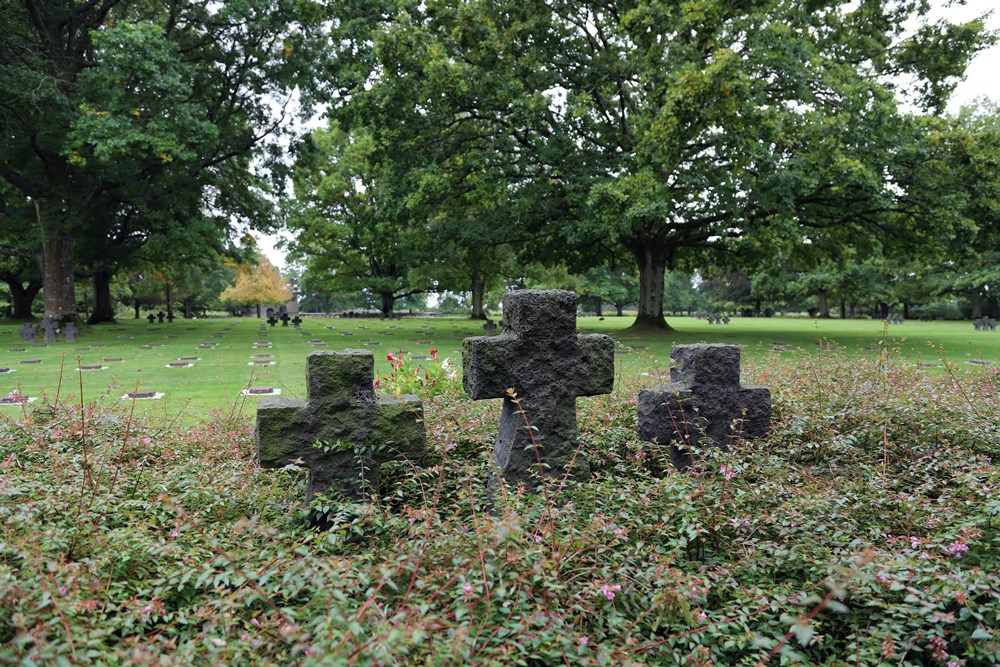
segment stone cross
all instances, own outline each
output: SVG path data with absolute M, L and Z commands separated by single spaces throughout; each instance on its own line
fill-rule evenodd
M 763 436 L 770 428 L 771 402 L 769 389 L 757 387 L 741 387 L 740 382 L 740 350 L 736 345 L 714 344 L 674 345 L 671 351 L 670 385 L 640 391 L 638 399 L 638 429 L 640 439 L 670 446 L 671 462 L 680 471 L 693 465 L 692 454 L 677 446 L 696 447 L 707 440 L 725 451 L 734 440 L 752 439 Z
M 77 341 L 77 336 L 79 332 L 79 328 L 75 324 L 75 323 L 71 321 L 66 324 L 65 329 L 66 341 L 72 343 Z
M 491 319 L 487 319 L 482 327 L 486 332 L 487 336 L 492 336 L 496 335 L 496 323 Z
M 353 501 L 363 500 L 372 490 L 378 490 L 378 467 L 380 463 L 394 459 L 418 460 L 425 454 L 425 434 L 420 400 L 414 396 L 376 396 L 374 389 L 374 357 L 370 350 L 343 350 L 311 352 L 307 358 L 307 400 L 276 397 L 262 399 L 258 407 L 255 436 L 258 459 L 263 468 L 280 468 L 293 462 L 309 468 L 307 502 L 318 493 Z M 369 446 L 356 453 L 355 445 Z
M 584 453 L 578 451 L 578 434 L 576 418 L 576 397 L 611 393 L 614 379 L 614 341 L 606 335 L 576 335 L 576 294 L 566 291 L 524 291 L 508 292 L 503 299 L 502 335 L 465 338 L 463 345 L 463 386 L 473 399 L 503 398 L 501 421 L 493 453 L 494 468 L 511 485 L 523 484 L 533 493 L 543 480 L 559 481 L 565 476 L 578 481 L 590 479 L 590 468 Z M 491 476 L 490 486 L 498 481 Z
M 21 335 L 24 342 L 33 342 L 38 330 L 30 323 L 25 323 L 19 330 L 20 335 Z
M 272 315 L 267 319 L 267 323 L 272 327 L 276 325 L 278 320 Z
M 147 315 L 147 320 L 149 324 L 153 324 L 156 320 L 156 316 L 151 313 Z
M 283 326 L 287 327 L 289 323 L 290 319 L 290 316 L 286 313 L 282 313 L 280 317 Z
M 40 322 L 40 326 L 44 333 L 43 339 L 47 343 L 51 343 L 56 341 L 56 331 L 58 326 L 55 320 L 51 316 L 45 315 Z

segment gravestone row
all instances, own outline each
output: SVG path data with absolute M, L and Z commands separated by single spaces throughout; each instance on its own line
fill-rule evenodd
M 503 300 L 502 334 L 466 338 L 463 347 L 463 387 L 474 400 L 501 398 L 503 402 L 499 431 L 494 444 L 489 489 L 503 482 L 533 491 L 548 481 L 587 480 L 591 476 L 586 454 L 579 446 L 576 413 L 576 397 L 611 393 L 614 379 L 614 342 L 609 336 L 576 334 L 576 295 L 569 291 L 521 291 L 506 294 Z M 278 468 L 295 463 L 309 468 L 308 501 L 320 492 L 359 502 L 378 486 L 378 464 L 391 460 L 419 461 L 426 449 L 421 400 L 414 396 L 377 396 L 374 391 L 374 356 L 370 350 L 316 351 L 307 356 L 307 399 L 263 398 L 258 408 L 255 435 L 258 460 L 263 467 Z M 671 352 L 670 384 L 641 392 L 638 399 L 639 437 L 669 448 L 676 468 L 690 468 L 700 450 L 712 446 L 725 450 L 738 441 L 763 436 L 770 427 L 771 403 L 768 389 L 740 386 L 740 349 L 732 345 L 676 345 Z
M 49 316 L 44 316 L 40 322 L 38 328 L 27 322 L 18 330 L 24 342 L 34 343 L 34 338 L 41 330 L 43 333 L 43 340 L 47 343 L 51 343 L 56 342 L 60 329 L 57 322 Z M 68 322 L 63 329 L 66 338 L 66 342 L 76 342 L 79 329 L 74 322 Z
M 973 324 L 976 331 L 995 331 L 997 326 L 996 320 L 987 316 L 986 316 L 973 320 Z

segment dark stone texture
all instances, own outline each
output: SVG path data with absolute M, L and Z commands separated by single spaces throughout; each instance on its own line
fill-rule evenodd
M 762 437 L 770 428 L 771 406 L 770 391 L 763 387 L 740 387 L 740 352 L 738 346 L 719 344 L 673 345 L 671 356 L 670 384 L 659 388 L 642 390 L 638 398 L 638 430 L 641 439 L 664 445 L 669 444 L 672 463 L 679 471 L 690 467 L 693 462 L 690 453 L 676 446 L 697 447 L 707 439 L 722 450 L 728 450 L 731 442 Z
M 466 338 L 463 343 L 463 386 L 474 400 L 503 398 L 502 416 L 493 456 L 495 467 L 510 485 L 525 484 L 528 491 L 534 491 L 543 479 L 560 480 L 565 476 L 578 481 L 589 479 L 590 469 L 584 452 L 577 454 L 578 434 L 576 419 L 576 397 L 612 392 L 614 377 L 614 342 L 608 335 L 576 335 L 576 294 L 566 291 L 541 291 L 526 290 L 507 293 L 503 300 L 503 333 L 499 335 Z M 516 392 L 516 400 L 507 393 L 510 388 Z
M 377 396 L 374 391 L 374 358 L 371 351 L 363 350 L 311 352 L 307 358 L 307 400 L 273 397 L 262 399 L 257 411 L 256 438 L 258 458 L 263 468 L 279 468 L 294 462 L 310 469 L 307 502 L 318 493 L 359 501 L 378 486 L 378 465 L 385 461 L 397 459 L 419 460 L 425 453 L 425 434 L 420 400 L 414 396 L 393 397 Z M 355 445 L 367 445 L 360 454 L 355 451 Z M 322 441 L 327 451 L 313 445 Z

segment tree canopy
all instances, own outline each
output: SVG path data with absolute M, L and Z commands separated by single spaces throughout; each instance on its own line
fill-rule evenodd
M 532 257 L 595 265 L 594 254 L 620 248 L 631 256 L 639 273 L 638 326 L 662 328 L 665 270 L 708 263 L 747 240 L 766 245 L 769 238 L 800 246 L 804 237 L 822 247 L 863 237 L 910 247 L 920 244 L 930 221 L 950 236 L 961 221 L 937 215 L 947 209 L 945 200 L 920 196 L 921 182 L 904 150 L 926 129 L 900 106 L 904 100 L 926 114 L 940 113 L 971 56 L 992 41 L 980 20 L 962 24 L 928 21 L 926 3 L 916 1 L 699 3 L 621 0 L 443 1 L 426 3 L 386 2 L 373 7 L 363 22 L 353 2 L 333 9 L 342 76 L 331 113 L 344 133 L 365 133 L 378 153 L 378 170 L 395 169 L 393 204 L 426 226 L 443 215 L 460 219 L 455 198 L 491 191 L 474 182 L 485 173 L 501 214 L 504 239 Z
M 296 88 L 308 107 L 315 85 L 312 70 L 320 60 L 320 14 L 313 3 L 290 0 L 251 0 L 235 3 L 128 0 L 41 2 L 29 0 L 0 12 L 0 121 L 6 134 L 0 149 L 0 176 L 15 193 L 5 205 L 17 214 L 0 219 L 1 226 L 28 224 L 39 230 L 46 313 L 59 319 L 75 317 L 74 283 L 79 275 L 93 275 L 98 296 L 96 322 L 111 316 L 100 297 L 113 274 L 152 238 L 168 239 L 172 253 L 201 253 L 205 247 L 221 249 L 237 225 L 268 228 L 274 223 L 264 181 L 252 164 L 267 165 L 273 155 L 266 150 L 283 120 L 273 107 L 285 103 Z

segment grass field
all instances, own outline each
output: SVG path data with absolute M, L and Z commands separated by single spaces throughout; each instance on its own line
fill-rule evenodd
M 84 328 L 76 344 L 60 341 L 49 345 L 23 343 L 17 331 L 21 323 L 0 322 L 0 367 L 13 371 L 0 374 L 0 396 L 15 391 L 35 397 L 43 392 L 69 403 L 80 403 L 81 385 L 84 402 L 132 404 L 121 397 L 137 388 L 164 393 L 160 400 L 136 401 L 137 413 L 191 422 L 211 418 L 212 412 L 244 412 L 256 398 L 243 398 L 242 391 L 251 384 L 279 387 L 284 395 L 299 396 L 305 392 L 305 355 L 316 349 L 364 348 L 375 352 L 377 376 L 388 372 L 387 354 L 402 350 L 411 355 L 426 355 L 431 348 L 460 365 L 462 338 L 482 334 L 481 323 L 459 318 L 425 318 L 394 321 L 306 318 L 301 330 L 280 325 L 260 330 L 261 319 L 219 318 L 150 325 L 143 321 L 126 320 L 114 325 Z M 871 320 L 733 319 L 729 325 L 714 325 L 690 318 L 669 318 L 673 332 L 652 336 L 638 336 L 626 330 L 632 318 L 581 317 L 578 325 L 581 332 L 607 333 L 618 341 L 616 359 L 620 374 L 639 377 L 639 383 L 654 384 L 656 380 L 642 374 L 665 364 L 673 343 L 722 342 L 743 345 L 745 365 L 778 366 L 835 350 L 857 359 L 876 358 L 887 345 L 899 362 L 923 365 L 930 373 L 943 372 L 942 358 L 959 369 L 975 371 L 983 361 L 993 364 L 1000 360 L 1000 332 L 977 332 L 966 322 L 909 322 L 899 326 Z M 190 367 L 167 367 L 185 357 L 193 357 Z M 100 365 L 103 369 L 78 371 L 78 365 Z M 17 410 L 17 406 L 4 406 L 3 411 Z

